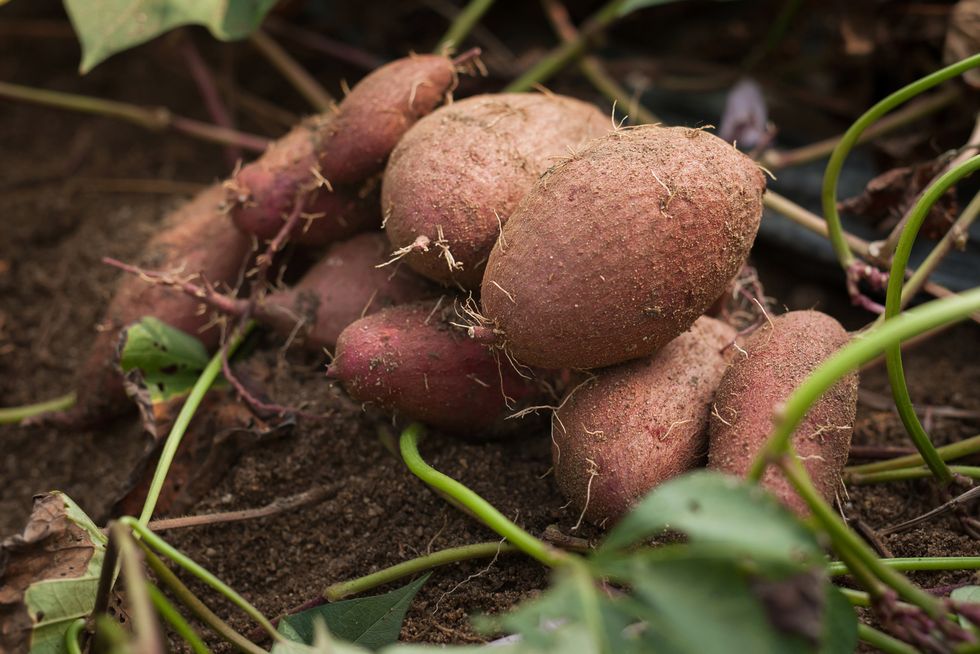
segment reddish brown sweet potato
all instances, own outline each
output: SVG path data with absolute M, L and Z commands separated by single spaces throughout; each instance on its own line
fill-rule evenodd
M 226 183 L 229 210 L 237 225 L 246 232 L 270 238 L 298 201 L 304 202 L 304 211 L 324 213 L 322 219 L 326 225 L 357 225 L 379 219 L 377 205 L 365 215 L 356 200 L 365 194 L 358 186 L 380 171 L 388 155 L 408 128 L 441 103 L 456 84 L 455 68 L 449 58 L 433 55 L 417 55 L 398 60 L 380 68 L 363 79 L 337 107 L 336 112 L 307 119 L 274 144 L 257 160 L 243 167 Z M 350 229 L 340 229 L 337 238 L 342 238 L 355 232 Z M 318 239 L 308 238 L 307 242 L 325 243 L 321 233 Z
M 200 331 L 210 320 L 209 316 L 199 311 L 200 301 L 171 288 L 147 283 L 139 277 L 127 276 L 122 278 L 108 307 L 89 355 L 77 376 L 78 402 L 72 410 L 58 418 L 58 422 L 78 426 L 93 424 L 116 415 L 126 407 L 127 401 L 115 355 L 121 328 L 145 316 L 154 316 L 175 327 L 198 337 L 210 348 L 216 344 L 220 334 L 217 328 Z M 148 242 L 139 262 L 145 269 L 178 272 L 189 277 L 199 274 L 214 283 L 234 284 L 252 247 L 250 241 L 230 224 L 220 208 L 224 192 L 219 183 L 208 188 L 168 217 L 159 233 Z
M 438 289 L 404 267 L 376 267 L 386 261 L 390 245 L 381 233 L 373 232 L 359 235 L 331 247 L 323 258 L 292 288 L 270 294 L 256 307 L 256 318 L 285 335 L 292 333 L 299 324 L 304 346 L 310 349 L 333 348 L 342 330 L 357 320 L 385 308 L 433 297 L 439 294 Z
M 385 172 L 382 195 L 388 237 L 395 249 L 412 248 L 405 259 L 414 270 L 431 279 L 446 284 L 455 283 L 470 289 L 479 289 L 486 260 L 508 218 L 541 174 L 555 163 L 611 129 L 611 121 L 594 106 L 569 97 L 536 93 L 501 93 L 471 97 L 443 107 L 422 119 L 409 131 L 395 149 Z
M 594 368 L 652 354 L 689 327 L 720 294 L 745 261 L 759 225 L 764 178 L 754 162 L 717 137 L 700 130 L 643 126 L 616 131 L 596 140 L 582 152 L 547 172 L 535 185 L 508 222 L 490 256 L 482 286 L 483 313 L 503 335 L 504 346 L 521 362 L 546 368 Z
M 484 435 L 498 426 L 508 411 L 508 398 L 515 406 L 538 392 L 532 381 L 521 377 L 501 355 L 467 337 L 465 333 L 449 324 L 455 317 L 453 309 L 430 301 L 393 307 L 356 321 L 344 330 L 338 338 L 335 358 L 328 370 L 328 376 L 340 381 L 350 396 L 359 401 L 374 404 L 397 415 L 424 422 L 436 428 L 468 436 Z
M 710 446 L 708 467 L 741 476 L 746 474 L 757 454 L 772 431 L 775 411 L 818 365 L 849 340 L 847 333 L 835 319 L 816 311 L 795 311 L 777 317 L 749 337 L 743 345 L 748 357 L 738 356 L 726 372 L 718 389 L 709 429 Z M 828 501 L 833 500 L 847 458 L 856 410 L 858 375 L 852 374 L 840 381 L 815 404 L 794 436 L 794 445 L 817 488 Z M 777 470 L 770 467 L 762 481 L 782 502 L 802 516 L 808 513 L 807 507 Z
M 714 392 L 727 366 L 726 348 L 735 340 L 735 331 L 725 323 L 703 316 L 686 332 L 679 336 L 654 355 L 598 371 L 594 378 L 571 392 L 556 411 L 552 421 L 553 458 L 556 482 L 564 495 L 591 522 L 602 525 L 617 519 L 653 487 L 703 463 L 708 449 L 707 428 Z

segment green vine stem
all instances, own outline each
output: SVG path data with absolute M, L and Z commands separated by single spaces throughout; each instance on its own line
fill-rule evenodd
M 270 621 L 257 609 L 236 591 L 202 566 L 175 548 L 151 531 L 138 521 L 130 516 L 120 518 L 119 523 L 127 526 L 137 533 L 146 544 L 161 554 L 165 556 L 225 597 L 237 606 L 262 627 L 276 640 L 284 640 L 283 636 L 278 633 Z
M 516 548 L 547 566 L 553 568 L 568 564 L 574 556 L 555 548 L 535 537 L 508 519 L 489 503 L 469 488 L 428 465 L 422 458 L 418 448 L 418 442 L 424 434 L 424 427 L 418 423 L 413 423 L 402 432 L 399 444 L 402 457 L 410 471 L 435 490 L 449 497 L 467 510 L 494 531 L 507 540 Z
M 928 468 L 923 467 L 901 468 L 865 473 L 844 473 L 844 481 L 850 485 L 867 485 L 881 483 L 886 483 L 933 477 L 934 473 Z M 980 467 L 972 466 L 954 466 L 947 467 L 955 475 L 959 475 L 972 479 L 980 479 Z
M 78 618 L 70 623 L 68 628 L 65 633 L 64 640 L 66 649 L 69 654 L 82 654 L 82 650 L 80 642 L 80 638 L 81 634 L 84 629 L 86 622 L 85 618 Z
M 121 570 L 125 580 L 127 600 L 132 614 L 133 631 L 136 637 L 136 651 L 147 654 L 163 654 L 162 633 L 154 611 L 147 585 L 142 559 L 140 552 L 133 539 L 131 532 L 122 521 L 110 524 L 110 536 L 116 543 Z
M 445 549 L 401 563 L 355 579 L 330 585 L 323 591 L 323 595 L 329 602 L 337 601 L 430 569 L 454 563 L 482 558 L 488 558 L 521 551 L 515 547 L 499 540 Z
M 537 84 L 542 84 L 560 71 L 584 52 L 590 40 L 614 22 L 621 14 L 627 0 L 610 0 L 586 21 L 575 39 L 561 44 L 529 70 L 508 85 L 503 91 L 508 92 L 521 92 L 530 90 Z
M 919 654 L 919 650 L 912 646 L 891 636 L 858 621 L 858 636 L 860 640 L 871 645 L 878 650 L 887 654 Z
M 977 193 L 963 210 L 955 222 L 914 273 L 909 277 L 902 290 L 901 306 L 905 307 L 920 290 L 945 256 L 962 239 L 966 239 L 969 228 L 980 214 L 980 193 Z
M 844 469 L 845 476 L 850 475 L 863 475 L 868 473 L 917 467 L 923 465 L 923 460 L 920 454 L 912 454 L 891 459 L 853 466 Z M 961 458 L 980 452 L 980 434 L 952 444 L 939 447 L 935 450 L 945 462 Z
M 220 636 L 229 643 L 245 654 L 267 654 L 266 650 L 253 643 L 236 631 L 206 606 L 144 543 L 140 543 L 149 566 L 160 581 L 167 586 L 174 595 L 178 599 L 194 613 L 201 621 L 209 626 Z
M 899 572 L 883 565 L 873 550 L 853 531 L 843 521 L 820 495 L 791 445 L 778 462 L 780 469 L 798 494 L 806 503 L 829 536 L 837 552 L 849 560 L 853 559 L 879 580 L 893 589 L 902 598 L 924 610 L 931 617 L 938 620 L 945 619 L 945 610 L 940 600 L 919 588 Z M 867 588 L 872 598 L 876 597 L 879 588 L 876 582 Z
M 958 88 L 951 87 L 924 98 L 919 99 L 883 118 L 861 134 L 855 145 L 859 145 L 873 140 L 951 105 L 955 100 L 961 97 L 962 93 Z M 842 137 L 838 135 L 794 149 L 782 151 L 772 149 L 765 151 L 759 159 L 763 166 L 772 171 L 780 169 L 812 162 L 828 157 L 839 143 Z
M 139 520 L 142 527 L 148 524 L 151 519 L 171 465 L 188 426 L 205 395 L 220 373 L 222 366 L 222 355 L 219 350 L 211 359 L 192 388 L 167 437 L 147 493 L 146 499 Z M 231 356 L 255 325 L 254 321 L 250 321 L 240 330 L 236 331 L 228 345 L 227 354 Z
M 888 347 L 934 328 L 960 320 L 980 308 L 980 286 L 957 295 L 929 302 L 904 312 L 881 325 L 858 336 L 821 364 L 792 394 L 784 404 L 776 419 L 774 430 L 754 462 L 749 473 L 750 478 L 758 481 L 767 465 L 778 460 L 790 449 L 792 436 L 814 402 L 843 376 L 871 360 Z
M 446 33 L 439 41 L 434 51 L 438 54 L 445 52 L 451 49 L 457 49 L 486 12 L 494 4 L 494 0 L 470 0 L 466 7 L 458 13 Z
M 934 181 L 921 196 L 910 213 L 893 257 L 886 294 L 884 318 L 886 323 L 896 317 L 901 310 L 902 290 L 905 272 L 911 250 L 921 226 L 934 203 L 961 179 L 980 169 L 980 154 L 951 169 Z M 905 379 L 900 344 L 896 343 L 886 348 L 886 365 L 896 407 L 906 429 L 926 464 L 940 482 L 947 485 L 952 479 L 952 473 L 937 452 L 915 413 Z
M 176 115 L 163 107 L 146 107 L 105 99 L 35 88 L 0 81 L 0 97 L 74 111 L 99 115 L 126 121 L 154 131 L 170 129 L 207 141 L 224 145 L 237 146 L 255 152 L 263 152 L 271 141 L 262 137 Z
M 965 557 L 930 557 L 892 558 L 878 559 L 881 564 L 898 571 L 940 571 L 973 570 L 980 569 L 980 557 Z M 832 562 L 826 569 L 831 576 L 841 576 L 849 573 L 847 566 L 842 562 Z
M 75 405 L 77 398 L 76 393 L 73 391 L 62 396 L 46 401 L 38 403 L 16 407 L 0 408 L 0 424 L 15 424 L 29 418 L 51 412 L 63 411 L 69 409 Z
M 961 61 L 934 72 L 898 90 L 876 104 L 859 118 L 845 133 L 833 151 L 825 171 L 822 192 L 822 202 L 824 215 L 829 227 L 830 238 L 841 265 L 849 275 L 856 259 L 844 239 L 841 220 L 837 207 L 837 193 L 840 174 L 846 157 L 858 141 L 862 133 L 880 118 L 908 100 L 941 83 L 980 65 L 980 54 L 976 54 Z
M 189 646 L 194 654 L 210 654 L 210 650 L 201 638 L 167 598 L 154 584 L 147 583 L 146 587 L 155 609 L 173 629 Z

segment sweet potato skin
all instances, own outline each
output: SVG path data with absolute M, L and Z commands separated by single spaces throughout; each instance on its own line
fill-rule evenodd
M 725 371 L 736 335 L 730 326 L 708 317 L 701 317 L 689 329 L 653 355 L 598 371 L 596 376 L 571 392 L 556 411 L 552 421 L 552 451 L 556 482 L 564 496 L 592 523 L 603 525 L 616 520 L 653 487 L 703 463 L 707 452 L 707 426 L 715 390 Z
M 745 340 L 742 347 L 749 355 L 737 357 L 722 379 L 717 392 L 709 429 L 709 468 L 744 477 L 772 430 L 777 409 L 823 360 L 847 343 L 849 337 L 841 325 L 831 317 L 816 311 L 794 311 L 776 317 Z M 793 444 L 819 492 L 829 501 L 833 500 L 848 454 L 856 410 L 858 377 L 851 373 L 839 382 L 814 405 L 794 435 Z M 770 467 L 763 478 L 763 484 L 791 509 L 804 516 L 809 513 L 806 505 L 777 469 Z
M 304 348 L 315 350 L 333 349 L 340 333 L 349 325 L 359 319 L 385 308 L 434 297 L 440 293 L 436 287 L 403 266 L 377 267 L 386 261 L 390 246 L 382 233 L 368 232 L 334 244 L 293 288 L 272 293 L 257 307 L 257 317 L 287 337 L 297 328 L 297 320 L 302 320 L 307 329 L 301 331 Z
M 373 181 L 368 191 L 362 186 L 381 170 L 389 154 L 403 134 L 421 117 L 429 113 L 445 99 L 457 82 L 453 63 L 446 57 L 434 55 L 413 55 L 383 66 L 362 79 L 334 111 L 307 118 L 271 146 L 256 160 L 242 167 L 226 182 L 228 207 L 233 220 L 246 233 L 265 239 L 273 238 L 297 201 L 304 202 L 303 212 L 324 215 L 307 230 L 296 230 L 296 242 L 307 245 L 324 245 L 378 225 L 381 216 Z
M 755 237 L 762 212 L 763 174 L 750 159 L 713 135 L 700 130 L 645 126 L 618 130 L 596 140 L 581 153 L 545 173 L 510 218 L 490 256 L 482 286 L 482 311 L 503 334 L 505 346 L 519 361 L 544 368 L 591 368 L 605 366 L 651 354 L 688 328 L 720 294 L 745 261 Z
M 357 401 L 374 404 L 401 417 L 422 421 L 435 428 L 466 437 L 484 437 L 506 416 L 508 405 L 505 395 L 517 404 L 538 391 L 532 382 L 523 378 L 503 359 L 486 346 L 475 342 L 462 331 L 447 324 L 456 317 L 451 307 L 440 307 L 438 303 L 430 301 L 392 307 L 361 319 L 348 326 L 338 337 L 335 359 L 328 369 L 328 376 L 340 381 L 350 396 Z
M 221 331 L 214 327 L 201 331 L 210 322 L 210 316 L 198 310 L 201 303 L 175 289 L 149 283 L 138 277 L 126 275 L 121 278 L 107 309 L 90 352 L 77 377 L 78 402 L 66 421 L 78 426 L 95 423 L 113 416 L 126 408 L 127 400 L 116 358 L 121 328 L 145 316 L 154 316 L 174 327 L 196 336 L 210 349 L 217 344 Z M 188 277 L 199 273 L 212 283 L 234 284 L 251 250 L 251 242 L 228 221 L 221 209 L 224 189 L 216 183 L 166 217 L 160 231 L 146 245 L 138 263 L 147 270 L 178 272 Z
M 405 257 L 408 265 L 421 274 L 442 284 L 457 284 L 469 289 L 479 289 L 484 267 L 502 226 L 538 177 L 561 158 L 583 147 L 588 141 L 611 130 L 611 121 L 593 105 L 565 96 L 536 93 L 498 93 L 470 97 L 439 108 L 409 130 L 393 152 L 385 172 L 382 194 L 387 233 L 395 249 L 410 246 L 421 236 L 433 244 L 425 251 L 416 248 Z M 450 269 L 445 252 L 447 248 L 459 269 Z

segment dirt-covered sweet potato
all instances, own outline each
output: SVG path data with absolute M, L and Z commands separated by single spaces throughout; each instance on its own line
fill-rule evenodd
M 714 392 L 727 366 L 729 347 L 736 335 L 732 327 L 711 318 L 702 317 L 686 332 L 679 336 L 654 355 L 597 371 L 595 377 L 572 391 L 556 411 L 552 421 L 552 450 L 556 482 L 564 495 L 591 523 L 602 524 L 616 520 L 653 487 L 703 463 L 707 452 L 707 428 Z
M 360 402 L 371 403 L 399 416 L 422 421 L 433 427 L 465 436 L 482 436 L 498 427 L 510 409 L 538 392 L 537 386 L 530 380 L 523 378 L 499 352 L 473 341 L 461 330 L 448 323 L 457 319 L 451 302 L 430 301 L 392 307 L 361 319 L 348 326 L 339 336 L 334 360 L 328 369 L 328 376 L 340 381 L 349 395 Z
M 357 223 L 359 218 L 369 221 L 379 219 L 376 207 L 364 217 L 355 200 L 364 195 L 360 185 L 381 170 L 389 154 L 403 134 L 419 119 L 440 104 L 456 84 L 454 63 L 448 57 L 433 55 L 413 55 L 385 65 L 361 80 L 334 111 L 308 118 L 275 143 L 258 159 L 242 167 L 226 182 L 228 207 L 234 221 L 245 232 L 270 238 L 298 201 L 303 202 L 305 212 L 321 213 L 325 225 Z M 324 244 L 325 238 L 308 237 L 305 242 Z M 336 238 L 343 238 L 355 232 L 345 228 Z
M 388 237 L 395 249 L 409 248 L 406 261 L 418 273 L 445 284 L 455 283 L 470 289 L 479 289 L 485 263 L 503 225 L 539 176 L 560 159 L 611 129 L 610 119 L 591 104 L 560 95 L 533 93 L 501 93 L 475 96 L 444 106 L 419 121 L 396 147 L 385 171 L 382 199 Z
M 709 429 L 709 468 L 741 476 L 746 474 L 773 429 L 776 411 L 821 362 L 848 342 L 849 338 L 842 326 L 830 316 L 816 311 L 795 311 L 778 316 L 747 338 L 742 346 L 748 356 L 738 355 L 724 376 L 717 391 Z M 793 442 L 797 452 L 817 488 L 826 499 L 833 500 L 848 455 L 856 408 L 858 379 L 856 374 L 851 374 L 839 382 L 814 405 L 794 435 Z M 769 467 L 762 483 L 785 504 L 802 516 L 808 513 L 806 505 L 777 469 Z
M 521 362 L 545 368 L 599 368 L 653 353 L 687 329 L 721 293 L 745 261 L 759 226 L 765 180 L 754 162 L 717 137 L 698 129 L 643 126 L 618 130 L 594 141 L 584 150 L 548 171 L 535 185 L 506 224 L 488 262 L 482 286 L 482 309 L 509 351 Z
M 217 326 L 201 331 L 211 320 L 210 316 L 200 311 L 201 301 L 166 286 L 148 283 L 137 277 L 126 275 L 121 280 L 100 324 L 88 357 L 77 373 L 78 402 L 71 411 L 57 420 L 77 427 L 113 417 L 126 407 L 127 400 L 115 355 L 121 328 L 145 316 L 154 316 L 172 326 L 198 337 L 210 348 L 217 344 L 220 334 Z M 243 268 L 251 248 L 250 239 L 240 233 L 227 219 L 220 207 L 224 193 L 219 183 L 203 191 L 166 218 L 159 232 L 147 244 L 139 260 L 140 265 L 147 270 L 172 272 L 189 279 L 199 275 L 216 284 L 234 284 Z
M 311 349 L 333 348 L 341 331 L 357 320 L 385 308 L 433 297 L 439 294 L 439 289 L 403 266 L 377 267 L 387 260 L 389 245 L 383 234 L 371 232 L 334 244 L 317 264 L 312 267 L 294 287 L 271 293 L 257 305 L 255 317 L 286 336 L 298 330 L 303 337 L 304 346 Z

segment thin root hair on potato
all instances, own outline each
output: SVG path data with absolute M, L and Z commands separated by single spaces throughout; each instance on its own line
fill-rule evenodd
M 589 478 L 586 487 L 586 491 L 585 502 L 580 514 L 577 523 L 569 530 L 573 531 L 577 531 L 581 526 L 589 506 L 591 500 L 592 484 L 594 480 L 599 474 L 598 466 L 594 460 L 590 458 L 586 458 L 586 461 L 589 465 Z

